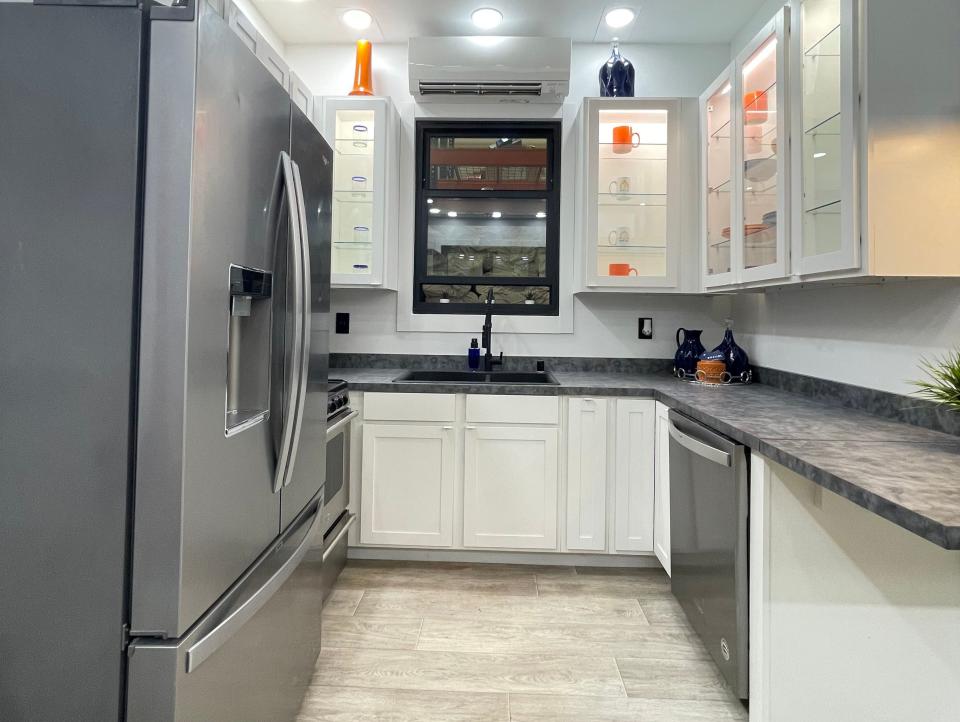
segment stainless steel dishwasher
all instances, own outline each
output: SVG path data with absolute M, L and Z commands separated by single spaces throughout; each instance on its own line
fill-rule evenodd
M 669 451 L 672 590 L 720 670 L 736 694 L 742 699 L 748 698 L 748 454 L 744 446 L 671 409 L 669 413 Z

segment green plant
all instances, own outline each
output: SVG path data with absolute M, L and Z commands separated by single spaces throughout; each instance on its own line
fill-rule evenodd
M 956 411 L 960 411 L 960 348 L 949 353 L 943 358 L 921 359 L 920 367 L 927 375 L 926 379 L 911 382 L 919 388 L 916 393 L 938 403 L 943 404 Z

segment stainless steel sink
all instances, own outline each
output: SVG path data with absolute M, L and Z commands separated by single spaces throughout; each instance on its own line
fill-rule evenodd
M 408 370 L 395 378 L 393 382 L 416 383 L 434 383 L 475 384 L 479 383 L 504 384 L 555 385 L 559 383 L 549 372 L 523 372 L 501 371 L 484 372 L 479 371 L 423 370 Z

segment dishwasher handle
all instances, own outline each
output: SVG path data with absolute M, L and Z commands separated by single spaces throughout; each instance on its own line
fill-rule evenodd
M 718 449 L 703 442 L 685 433 L 676 427 L 673 421 L 668 420 L 668 432 L 671 438 L 688 450 L 716 464 L 728 467 L 732 466 L 733 459 L 731 454 L 725 451 Z

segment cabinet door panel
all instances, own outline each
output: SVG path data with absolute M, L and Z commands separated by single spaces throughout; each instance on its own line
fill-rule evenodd
M 649 400 L 618 400 L 616 408 L 616 493 L 615 542 L 616 550 L 622 552 L 653 552 L 654 498 L 655 401 Z
M 657 402 L 656 409 L 655 433 L 656 437 L 655 460 L 655 474 L 654 551 L 669 576 L 671 573 L 670 552 L 671 548 L 670 521 L 669 453 L 668 408 Z
M 567 452 L 567 484 L 566 547 L 571 550 L 604 550 L 606 529 L 607 437 L 607 401 L 601 400 L 576 398 L 569 400 Z
M 363 458 L 361 482 L 361 543 L 415 546 L 449 547 L 452 543 L 453 495 L 455 479 L 454 433 L 452 427 L 365 423 L 363 429 Z
M 528 426 L 524 427 L 467 427 L 465 439 L 464 509 L 464 543 L 465 547 L 557 549 L 558 428 Z

